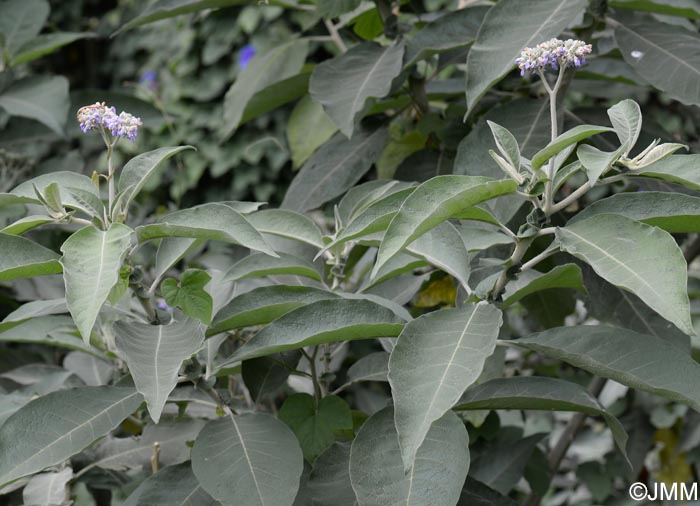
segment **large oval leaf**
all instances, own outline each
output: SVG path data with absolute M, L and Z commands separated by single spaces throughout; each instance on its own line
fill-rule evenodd
M 602 416 L 609 425 L 616 443 L 621 452 L 626 456 L 626 445 L 628 437 L 621 423 L 612 415 L 583 387 L 578 384 L 554 378 L 542 377 L 529 377 L 519 376 L 510 378 L 498 378 L 472 387 L 467 390 L 453 409 L 458 410 L 488 410 L 492 409 L 519 410 L 540 410 L 573 411 Z
M 601 214 L 557 229 L 556 234 L 563 250 L 568 252 L 590 264 L 598 275 L 610 282 L 635 294 L 659 314 L 676 325 L 680 329 L 690 335 L 694 335 L 687 292 L 687 267 L 683 254 L 673 238 L 665 231 L 619 215 Z
M 206 493 L 193 473 L 189 462 L 173 466 L 169 466 L 162 469 L 142 482 L 129 496 L 123 506 L 138 506 L 142 505 L 157 506 L 217 506 L 219 503 Z
M 0 268 L 0 281 L 6 281 L 21 278 L 52 274 L 62 273 L 62 267 L 59 261 L 59 255 L 52 251 L 26 238 L 4 233 L 0 233 Z
M 263 254 L 255 254 L 245 257 L 233 265 L 224 275 L 223 281 L 237 281 L 241 279 L 274 275 L 292 275 L 301 276 L 313 279 L 317 281 L 322 281 L 321 277 L 317 269 L 313 264 L 302 258 L 292 255 L 284 253 L 280 253 L 278 258 Z
M 213 240 L 237 244 L 275 256 L 276 254 L 260 234 L 241 213 L 224 203 L 211 203 L 177 211 L 168 215 L 157 223 L 137 227 L 136 232 L 140 242 L 159 238 L 176 237 Z
M 200 349 L 204 340 L 203 328 L 197 320 L 190 319 L 179 322 L 173 322 L 168 325 L 151 325 L 138 322 L 118 321 L 114 326 L 115 342 L 118 350 L 126 362 L 137 389 L 143 395 L 152 419 L 158 423 L 167 398 L 177 384 L 178 373 L 183 362 Z
M 82 387 L 54 392 L 32 401 L 14 414 L 0 428 L 0 487 L 22 477 L 63 462 L 115 428 L 138 407 L 142 400 L 140 395 L 134 388 L 106 387 Z
M 410 321 L 401 333 L 391 354 L 388 377 L 391 386 L 395 409 L 395 422 L 405 469 L 409 470 L 433 422 L 441 417 L 450 409 L 463 393 L 480 375 L 487 357 L 493 353 L 502 319 L 501 312 L 493 305 L 482 302 L 477 304 L 467 304 L 460 308 L 432 312 Z
M 91 332 L 102 307 L 107 300 L 112 289 L 118 282 L 123 260 L 131 244 L 132 229 L 125 225 L 114 223 L 106 232 L 90 226 L 83 228 L 67 239 L 61 247 L 63 254 L 61 261 L 66 289 L 66 300 L 68 308 L 86 344 L 89 344 Z
M 388 133 L 386 127 L 373 130 L 365 129 L 358 130 L 350 140 L 338 133 L 315 152 L 302 168 L 291 184 L 280 207 L 302 212 L 317 208 L 326 202 L 341 195 L 359 181 L 379 157 L 386 144 Z
M 418 450 L 414 466 L 409 473 L 405 473 L 395 427 L 393 408 L 388 407 L 370 417 L 364 424 L 352 444 L 350 459 L 350 478 L 359 506 L 385 506 L 392 504 L 410 506 L 454 506 L 457 502 L 469 468 L 469 439 L 465 426 L 454 413 L 449 412 L 432 425 L 423 445 Z
M 585 292 L 581 270 L 576 264 L 567 264 L 555 267 L 546 273 L 530 270 L 520 273 L 516 279 L 508 283 L 503 298 L 503 302 L 506 307 L 535 292 L 555 288 L 570 288 Z
M 672 97 L 688 105 L 700 105 L 700 88 L 696 85 L 700 77 L 700 35 L 681 26 L 667 24 L 649 16 L 616 16 L 620 23 L 615 24 L 615 38 L 625 61 L 648 82 L 667 93 Z
M 392 220 L 382 241 L 372 275 L 376 274 L 383 264 L 417 238 L 444 221 L 483 201 L 515 191 L 517 184 L 514 180 L 493 180 L 486 177 L 446 175 L 432 178 L 419 186 L 403 203 L 399 211 Z
M 531 163 L 533 169 L 538 169 L 548 160 L 568 147 L 590 136 L 605 132 L 612 131 L 609 127 L 590 125 L 578 125 L 560 135 L 535 154 L 532 158 Z
M 560 34 L 588 4 L 585 0 L 530 0 L 526 2 L 519 0 L 502 0 L 489 10 L 479 30 L 476 40 L 469 53 L 466 72 L 467 78 L 466 92 L 468 108 L 472 110 L 478 101 L 490 87 L 507 74 L 514 66 L 514 61 L 524 47 L 530 47 Z
M 556 328 L 509 342 L 515 345 L 543 353 L 553 358 L 562 360 L 599 376 L 612 379 L 625 385 L 686 403 L 696 410 L 700 410 L 700 392 L 696 387 L 700 381 L 700 366 L 691 356 L 659 338 L 625 329 L 603 326 L 577 326 Z
M 321 231 L 315 223 L 304 215 L 291 211 L 279 209 L 270 209 L 268 210 L 259 211 L 246 216 L 249 221 L 259 232 L 286 238 L 309 244 L 318 248 L 323 247 L 323 240 Z
M 404 46 L 400 41 L 385 47 L 369 41 L 352 47 L 349 51 L 320 64 L 313 71 L 309 84 L 309 93 L 314 100 L 323 105 L 325 111 L 346 137 L 352 137 L 357 116 L 363 110 L 366 100 L 371 97 L 382 98 L 390 92 L 393 79 L 397 77 L 401 71 Z
M 127 210 L 130 203 L 141 190 L 153 172 L 159 168 L 163 162 L 180 152 L 189 149 L 195 149 L 191 146 L 179 146 L 177 147 L 164 147 L 140 154 L 127 162 L 121 172 L 118 185 L 120 202 L 122 206 L 121 212 Z
M 679 184 L 694 190 L 700 190 L 700 155 L 694 154 L 688 155 L 672 155 L 650 165 L 638 171 L 628 173 L 626 175 L 648 177 L 663 180 Z
M 390 309 L 367 300 L 335 299 L 315 302 L 291 311 L 271 323 L 240 348 L 227 360 L 228 364 L 243 360 L 306 346 L 344 340 L 348 340 L 398 336 L 404 324 Z
M 607 198 L 595 202 L 576 215 L 569 223 L 584 220 L 599 214 L 617 214 L 658 227 L 672 233 L 700 232 L 700 198 L 679 193 L 661 192 L 647 192 L 635 193 L 619 193 Z
M 226 505 L 269 506 L 291 506 L 297 493 L 303 468 L 303 455 L 295 436 L 287 426 L 270 415 L 261 413 L 231 415 L 209 422 L 200 433 L 195 443 L 192 454 L 192 469 L 203 488 L 214 498 Z
M 209 330 L 206 332 L 208 336 L 238 328 L 257 325 L 266 324 L 293 310 L 305 305 L 322 300 L 333 299 L 338 297 L 335 293 L 311 287 L 281 285 L 261 287 L 240 295 L 236 297 L 219 311 L 215 316 Z

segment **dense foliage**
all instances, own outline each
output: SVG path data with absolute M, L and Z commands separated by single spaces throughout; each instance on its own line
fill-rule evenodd
M 1 0 L 0 7 L 0 492 L 3 504 L 34 506 L 78 505 L 411 506 L 629 504 L 629 485 L 693 482 L 700 449 L 700 365 L 695 361 L 700 235 L 700 160 L 696 120 L 700 97 L 700 6 L 694 0 L 409 0 L 268 0 L 154 0 L 148 6 L 127 0 L 106 11 L 99 1 L 73 0 L 50 7 L 46 0 Z

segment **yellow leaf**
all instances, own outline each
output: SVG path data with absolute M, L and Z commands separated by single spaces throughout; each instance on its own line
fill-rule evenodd
M 424 290 L 419 293 L 415 306 L 421 308 L 426 308 L 433 307 L 444 304 L 451 307 L 455 305 L 456 293 L 456 287 L 450 277 L 445 277 L 439 280 L 431 282 Z

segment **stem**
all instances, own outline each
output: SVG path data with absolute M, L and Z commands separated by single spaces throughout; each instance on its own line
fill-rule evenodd
M 501 296 L 509 279 L 508 274 L 510 267 L 518 265 L 526 253 L 534 238 L 528 238 L 526 239 L 517 240 L 515 248 L 510 258 L 506 262 L 506 268 L 501 273 L 491 293 L 493 299 L 496 300 Z
M 304 349 L 302 352 L 309 362 L 310 365 L 311 377 L 314 389 L 315 398 L 317 402 L 323 397 L 323 390 L 318 378 L 318 375 L 316 367 L 316 359 L 318 354 L 319 348 L 318 346 L 315 346 L 312 354 L 310 356 Z
M 528 270 L 532 268 L 540 262 L 559 251 L 557 244 L 552 244 L 546 249 L 522 265 L 520 270 L 523 272 Z
M 338 31 L 336 26 L 330 21 L 324 18 L 324 23 L 330 35 L 331 39 L 339 49 L 341 53 L 347 53 L 347 48 Z
M 550 117 L 551 127 L 551 141 L 554 141 L 558 135 L 557 102 L 557 94 L 560 88 L 565 72 L 565 66 L 562 65 L 559 70 L 559 74 L 553 88 L 550 87 L 543 72 L 539 70 L 539 75 L 547 91 L 549 98 Z M 553 213 L 552 207 L 554 196 L 554 188 L 553 183 L 554 175 L 554 163 L 555 157 L 551 157 L 549 161 L 547 173 L 548 180 L 545 186 L 543 211 L 547 217 Z
M 570 446 L 583 426 L 586 418 L 587 414 L 583 413 L 578 413 L 571 418 L 559 439 L 554 446 L 549 454 L 548 459 L 549 466 L 553 473 L 557 471 Z M 606 383 L 606 378 L 594 377 L 591 381 L 588 389 L 592 396 L 598 398 Z M 536 506 L 540 504 L 541 497 L 533 491 L 524 503 L 524 506 Z
M 566 208 L 579 199 L 594 187 L 598 185 L 610 184 L 624 179 L 624 175 L 618 174 L 620 175 L 611 176 L 607 178 L 601 179 L 593 186 L 587 183 L 584 184 L 573 192 L 560 202 L 556 203 L 551 206 L 551 214 L 555 213 Z

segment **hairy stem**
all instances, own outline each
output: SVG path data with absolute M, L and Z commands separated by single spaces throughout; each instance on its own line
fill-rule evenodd
M 539 70 L 539 75 L 547 91 L 549 98 L 550 117 L 551 127 L 551 142 L 558 136 L 557 95 L 561 87 L 565 71 L 565 67 L 561 65 L 554 87 L 550 87 L 543 72 Z M 554 211 L 552 210 L 554 195 L 554 156 L 549 161 L 547 173 L 548 180 L 545 185 L 544 200 L 543 210 L 546 216 L 551 215 Z
M 506 262 L 506 268 L 501 273 L 491 293 L 493 300 L 497 300 L 501 295 L 504 290 L 509 278 L 508 272 L 511 267 L 519 265 L 522 259 L 525 255 L 534 238 L 528 238 L 516 240 L 516 246 L 510 258 Z

